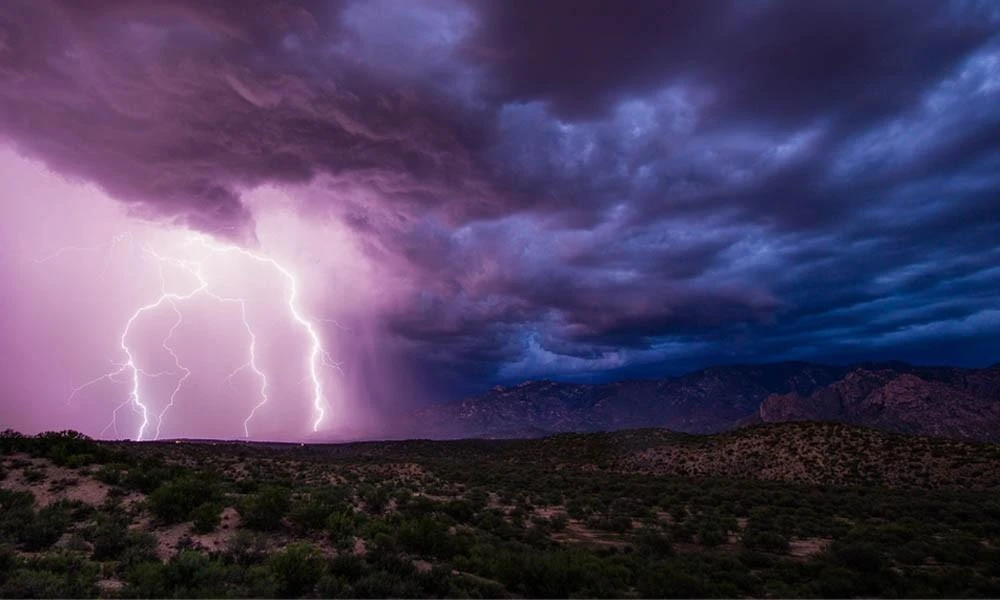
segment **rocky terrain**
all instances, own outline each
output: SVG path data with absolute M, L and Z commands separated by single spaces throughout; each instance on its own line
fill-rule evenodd
M 847 374 L 843 379 L 805 395 L 795 392 L 768 397 L 760 406 L 756 416 L 762 422 L 809 420 L 827 420 L 868 426 L 890 431 L 976 440 L 1000 440 L 1000 367 L 978 371 L 940 370 L 901 372 L 891 369 L 857 369 Z
M 510 387 L 501 386 L 457 402 L 424 409 L 409 421 L 415 425 L 403 434 L 421 437 L 533 437 L 555 432 L 584 432 L 660 426 L 677 432 L 710 433 L 731 430 L 751 423 L 813 420 L 843 422 L 893 431 L 983 441 L 1000 441 L 1000 364 L 986 369 L 919 367 L 898 363 L 834 366 L 795 362 L 771 364 L 715 367 L 678 377 L 653 380 L 635 380 L 597 384 L 577 384 L 535 380 Z

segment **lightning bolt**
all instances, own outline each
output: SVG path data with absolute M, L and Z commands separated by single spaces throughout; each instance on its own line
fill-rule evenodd
M 245 301 L 241 299 L 215 297 L 221 301 L 234 301 L 239 304 L 242 322 L 249 336 L 249 354 L 247 362 L 242 365 L 232 372 L 226 379 L 230 380 L 237 373 L 248 368 L 254 372 L 260 381 L 259 393 L 261 398 L 260 402 L 253 407 L 243 423 L 245 437 L 249 438 L 249 424 L 258 410 L 268 402 L 268 380 L 266 374 L 258 367 L 256 356 L 256 346 L 257 338 L 247 319 Z
M 112 418 L 101 435 L 112 429 L 118 434 L 118 414 L 127 405 L 143 419 L 134 437 L 141 442 L 150 426 L 151 410 L 143 395 L 142 379 L 181 374 L 166 404 L 156 417 L 154 439 L 158 439 L 163 421 L 192 373 L 182 362 L 170 342 L 183 321 L 183 314 L 178 305 L 202 295 L 219 302 L 238 305 L 242 323 L 248 335 L 248 361 L 233 371 L 226 379 L 230 380 L 239 372 L 248 369 L 258 378 L 260 399 L 249 412 L 243 422 L 244 436 L 249 437 L 250 423 L 258 411 L 269 402 L 268 379 L 257 358 L 257 336 L 248 318 L 246 299 L 222 296 L 212 291 L 204 269 L 205 260 L 186 260 L 159 254 L 146 245 L 142 252 L 156 262 L 161 282 L 161 292 L 159 297 L 135 310 L 126 322 L 119 338 L 119 346 L 126 358 L 125 362 L 116 364 L 117 369 L 101 375 L 73 389 L 67 404 L 84 390 L 103 381 L 117 382 L 126 373 L 131 381 L 129 394 L 112 412 Z M 306 364 L 307 379 L 311 382 L 311 397 L 314 414 L 312 429 L 316 433 L 326 416 L 326 403 L 320 367 L 324 365 L 340 370 L 340 365 L 331 358 L 313 321 L 306 317 L 299 304 L 299 279 L 293 272 L 276 260 L 238 246 L 221 244 L 204 235 L 191 233 L 186 240 L 187 245 L 196 244 L 213 255 L 236 254 L 271 268 L 284 280 L 287 288 L 287 308 L 292 321 L 304 332 L 309 342 Z M 129 343 L 132 327 L 144 316 L 168 305 L 176 316 L 160 345 L 171 358 L 177 371 L 150 373 L 141 368 Z M 168 291 L 163 265 L 171 265 L 191 275 L 198 284 L 184 293 Z M 132 238 L 129 234 L 120 234 L 111 243 L 111 247 Z M 68 250 L 64 248 L 45 261 Z
M 175 314 L 175 320 L 168 332 L 161 345 L 166 352 L 170 355 L 174 362 L 176 368 L 184 374 L 178 380 L 168 402 L 158 416 L 156 428 L 155 439 L 159 439 L 161 426 L 164 418 L 167 412 L 174 404 L 176 398 L 184 384 L 191 375 L 192 371 L 182 364 L 174 349 L 169 343 L 176 331 L 183 321 L 183 316 L 175 302 L 169 302 Z
M 330 355 L 323 347 L 321 338 L 315 326 L 302 312 L 299 305 L 299 287 L 298 278 L 288 269 L 272 258 L 260 255 L 245 248 L 232 245 L 221 245 L 204 235 L 193 234 L 188 238 L 213 252 L 226 254 L 236 253 L 268 266 L 278 272 L 286 281 L 288 286 L 287 307 L 294 321 L 304 330 L 310 342 L 310 347 L 307 363 L 307 368 L 312 385 L 312 394 L 314 414 L 313 432 L 317 432 L 325 417 L 325 399 L 319 365 Z M 256 406 L 247 420 L 251 419 L 254 412 L 268 401 L 266 397 Z M 266 389 L 266 377 L 261 387 Z

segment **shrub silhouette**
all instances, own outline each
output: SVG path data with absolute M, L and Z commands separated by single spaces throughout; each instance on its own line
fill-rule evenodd
M 264 487 L 258 492 L 249 496 L 243 503 L 241 515 L 247 527 L 262 531 L 272 531 L 280 528 L 282 518 L 288 513 L 291 504 L 290 493 L 287 488 L 270 485 Z
M 268 564 L 276 579 L 278 594 L 282 597 L 297 597 L 312 591 L 324 573 L 325 562 L 318 548 L 308 543 L 296 543 L 288 546 L 285 550 L 274 555 L 269 559 Z
M 190 520 L 194 509 L 213 498 L 215 494 L 214 488 L 205 478 L 192 475 L 184 475 L 159 487 L 149 496 L 150 509 L 154 515 L 164 523 L 175 523 Z

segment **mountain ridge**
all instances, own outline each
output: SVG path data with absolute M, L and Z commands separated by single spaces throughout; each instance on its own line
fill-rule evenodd
M 634 379 L 602 383 L 565 383 L 549 380 L 528 381 L 508 386 L 496 386 L 478 395 L 472 395 L 450 403 L 428 407 L 414 413 L 407 433 L 443 438 L 468 437 L 535 437 L 549 433 L 606 431 L 654 426 L 687 433 L 714 433 L 736 429 L 752 423 L 792 421 L 832 421 L 872 427 L 888 431 L 937 436 L 976 441 L 1000 441 L 1000 364 L 984 368 L 917 366 L 897 361 L 834 365 L 789 361 L 774 363 L 714 366 L 678 376 L 656 379 Z

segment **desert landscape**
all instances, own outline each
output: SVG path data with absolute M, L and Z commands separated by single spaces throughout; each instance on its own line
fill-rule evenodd
M 336 445 L 277 444 L 184 440 L 145 443 L 96 442 L 70 431 L 29 437 L 3 432 L 0 508 L 0 592 L 3 597 L 555 597 L 995 596 L 1000 594 L 1000 446 L 889 433 L 839 424 L 801 422 L 760 425 L 717 435 L 682 434 L 656 429 L 557 435 L 540 439 L 371 442 Z

